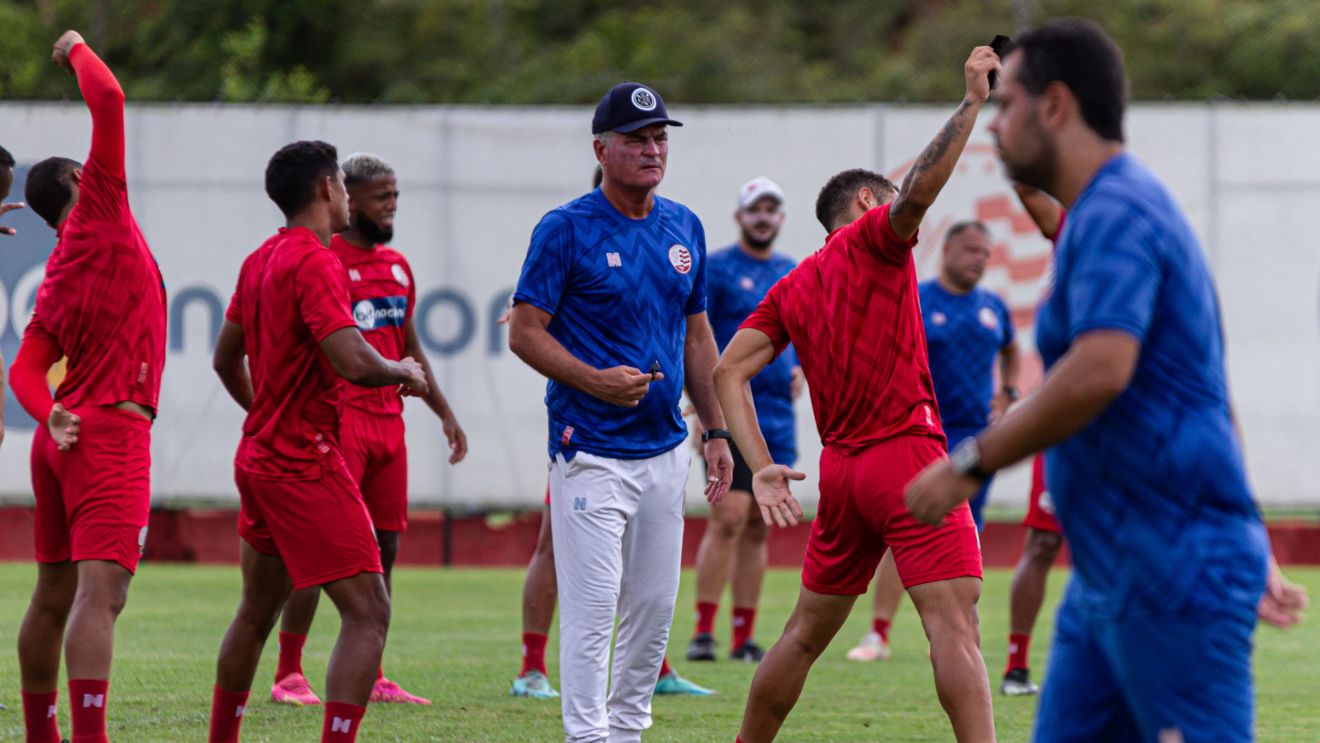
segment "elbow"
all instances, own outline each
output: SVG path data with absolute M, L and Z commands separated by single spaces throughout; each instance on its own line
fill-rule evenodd
M 712 376 L 716 390 L 726 389 L 732 386 L 738 386 L 746 382 L 747 378 L 739 373 L 738 366 L 721 357 L 714 367 Z
M 529 340 L 528 333 L 518 324 L 511 323 L 508 334 L 508 347 L 513 354 L 522 360 L 526 361 L 529 348 Z

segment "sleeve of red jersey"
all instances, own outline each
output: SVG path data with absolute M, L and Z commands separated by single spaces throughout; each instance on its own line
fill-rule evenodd
M 243 325 L 243 314 L 239 290 L 237 286 L 224 315 L 226 319 L 239 325 Z M 241 275 L 240 282 L 239 286 L 241 286 Z
M 125 178 L 125 96 L 113 73 L 86 44 L 78 44 L 71 50 L 69 59 L 76 72 L 80 89 L 91 113 L 93 123 L 91 148 L 87 163 L 84 164 L 79 199 L 80 210 L 90 212 L 99 218 L 113 220 L 122 216 L 127 207 L 127 192 Z
M 773 286 L 757 307 L 740 325 L 739 329 L 754 329 L 765 333 L 771 340 L 774 346 L 776 359 L 790 343 L 788 332 L 781 317 L 779 304 L 782 300 L 782 287 L 786 285 L 788 277 L 784 278 Z
M 48 421 L 54 402 L 47 380 L 48 371 L 64 355 L 59 344 L 34 315 L 27 327 L 18 353 L 10 369 L 10 385 L 21 407 L 35 420 L 41 423 Z
M 857 229 L 860 243 L 876 256 L 889 263 L 899 265 L 906 264 L 910 257 L 912 248 L 918 243 L 918 234 L 914 233 L 910 239 L 904 240 L 895 233 L 889 219 L 890 203 L 869 210 L 849 228 Z
M 405 317 L 413 317 L 416 302 L 416 282 L 409 262 L 405 259 L 402 264 L 408 280 L 407 303 Z
M 295 291 L 300 315 L 317 343 L 339 329 L 357 326 L 352 316 L 346 274 L 339 259 L 327 249 L 312 252 L 300 265 L 295 280 Z

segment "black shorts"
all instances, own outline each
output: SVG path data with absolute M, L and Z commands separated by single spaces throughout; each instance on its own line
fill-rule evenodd
M 752 493 L 752 478 L 753 474 L 748 465 L 735 444 L 730 440 L 729 445 L 734 463 L 730 490 Z

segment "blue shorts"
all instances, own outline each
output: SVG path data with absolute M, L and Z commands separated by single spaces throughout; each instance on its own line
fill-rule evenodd
M 1254 740 L 1254 687 L 1252 673 L 1252 637 L 1255 625 L 1255 608 L 1236 604 L 1215 611 L 1202 607 L 1164 612 L 1148 610 L 1125 612 L 1116 617 L 1098 617 L 1067 595 L 1057 613 L 1055 634 L 1049 656 L 1049 669 L 1041 696 L 1033 739 L 1035 743 L 1125 742 L 1160 743 L 1162 733 L 1176 728 L 1182 736 L 1173 740 L 1201 743 L 1240 743 Z
M 971 510 L 978 532 L 982 531 L 984 527 L 983 510 L 987 500 L 989 488 L 994 479 L 992 475 L 978 492 L 969 502 Z M 964 440 L 975 436 L 985 429 L 981 428 L 951 428 L 947 427 L 944 429 L 948 443 L 948 450 L 951 452 Z

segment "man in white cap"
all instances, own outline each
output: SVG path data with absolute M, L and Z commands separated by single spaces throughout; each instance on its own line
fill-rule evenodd
M 731 583 L 732 602 L 730 659 L 758 663 L 765 651 L 753 641 L 753 632 L 767 558 L 766 541 L 768 528 L 752 498 L 751 471 L 735 446 L 731 448 L 735 467 L 729 493 L 723 500 L 712 504 L 710 518 L 697 557 L 696 630 L 687 652 L 688 660 L 716 660 L 714 624 L 719 602 L 726 583 Z M 740 187 L 735 215 L 741 234 L 736 243 L 709 255 L 707 273 L 707 314 L 721 352 L 773 285 L 796 265 L 793 259 L 771 249 L 784 219 L 784 195 L 778 184 L 759 176 Z M 793 401 L 802 390 L 803 376 L 790 349 L 750 381 L 759 424 L 776 464 L 791 466 L 796 458 Z

